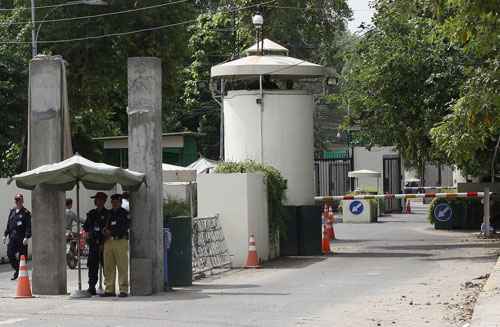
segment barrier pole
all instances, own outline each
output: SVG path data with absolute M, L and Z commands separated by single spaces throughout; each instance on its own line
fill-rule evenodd
M 484 195 L 483 207 L 484 209 L 483 222 L 485 230 L 484 231 L 484 236 L 489 238 L 490 234 L 490 204 L 489 187 L 485 187 L 484 191 L 485 197 Z

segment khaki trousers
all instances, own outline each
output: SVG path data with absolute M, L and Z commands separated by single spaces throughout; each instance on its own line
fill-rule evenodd
M 107 240 L 104 244 L 104 265 L 105 287 L 105 293 L 115 293 L 116 277 L 116 268 L 118 271 L 119 290 L 124 293 L 128 293 L 129 284 L 128 275 L 128 251 L 129 247 L 127 239 L 122 239 L 118 240 Z

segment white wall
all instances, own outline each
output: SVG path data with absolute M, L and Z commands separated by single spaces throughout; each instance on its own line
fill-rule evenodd
M 267 199 L 267 189 L 264 176 L 260 174 L 204 174 L 198 176 L 198 217 L 207 217 L 219 214 L 219 223 L 221 224 L 229 251 L 232 256 L 232 267 L 241 267 L 245 265 L 248 252 L 248 240 L 251 233 L 256 236 L 257 253 L 262 260 L 268 260 L 269 254 Z
M 383 193 L 383 157 L 386 155 L 398 155 L 397 150 L 393 147 L 373 147 L 369 150 L 364 147 L 354 147 L 354 170 L 363 170 L 363 169 L 375 171 L 381 173 L 381 177 L 379 181 L 379 188 L 378 186 L 379 193 Z M 377 178 L 364 178 L 359 180 L 359 188 L 368 187 L 372 189 L 377 189 Z
M 269 164 L 280 170 L 282 174 L 288 181 L 287 202 L 291 205 L 308 205 L 313 203 L 314 189 L 314 171 L 313 106 L 313 100 L 312 95 L 304 91 L 265 91 L 263 100 L 264 108 L 261 117 L 261 108 L 257 101 L 260 91 L 229 91 L 227 97 L 224 98 L 224 117 L 225 157 L 226 161 L 243 161 L 249 159 Z

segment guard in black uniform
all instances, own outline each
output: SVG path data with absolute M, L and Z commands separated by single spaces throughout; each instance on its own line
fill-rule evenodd
M 16 194 L 15 198 L 14 198 L 16 206 L 10 210 L 6 229 L 4 233 L 3 241 L 6 242 L 7 235 L 9 237 L 9 241 L 7 249 L 7 256 L 12 267 L 15 271 L 12 280 L 18 279 L 19 271 L 19 257 L 24 254 L 27 258 L 28 252 L 28 239 L 31 238 L 31 214 L 24 206 L 23 194 Z
M 104 242 L 103 233 L 105 225 L 109 218 L 109 211 L 104 206 L 108 196 L 102 192 L 98 192 L 90 198 L 94 198 L 94 203 L 96 207 L 87 213 L 87 218 L 82 228 L 87 232 L 87 242 L 89 246 L 89 252 L 87 264 L 88 268 L 89 285 L 88 292 L 92 295 L 96 295 L 96 285 L 98 281 L 99 269 L 99 265 L 103 266 L 103 250 Z

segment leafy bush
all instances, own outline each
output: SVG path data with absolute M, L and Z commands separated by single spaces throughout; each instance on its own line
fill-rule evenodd
M 166 201 L 165 200 L 163 207 L 163 214 L 164 218 L 169 218 L 183 216 L 189 216 L 190 214 L 190 205 L 188 201 L 182 201 L 174 199 Z
M 267 185 L 268 206 L 269 220 L 269 227 L 270 239 L 272 243 L 276 242 L 278 239 L 278 235 L 286 236 L 286 225 L 287 223 L 283 205 L 286 198 L 286 193 L 287 185 L 286 181 L 278 170 L 271 166 L 258 163 L 254 161 L 249 160 L 242 162 L 226 162 L 218 165 L 214 172 L 219 173 L 250 173 L 261 172 L 265 174 Z
M 463 228 L 467 228 L 472 222 L 472 220 L 477 219 L 477 217 L 468 217 L 476 211 L 481 207 L 481 200 L 477 198 L 434 198 L 429 208 L 428 217 L 428 221 L 432 224 L 436 223 L 434 216 L 434 210 L 437 205 L 441 203 L 448 203 L 453 211 L 453 215 L 456 220 L 454 224 L 456 226 L 460 225 L 457 219 L 461 217 L 465 217 L 467 225 L 466 227 L 464 224 Z M 477 210 L 472 210 L 475 208 Z

